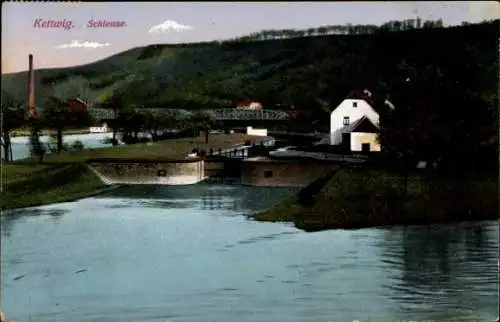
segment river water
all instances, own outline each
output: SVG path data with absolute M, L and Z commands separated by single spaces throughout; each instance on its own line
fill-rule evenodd
M 70 145 L 77 141 L 81 141 L 85 148 L 95 148 L 108 147 L 112 145 L 103 143 L 104 139 L 112 137 L 112 133 L 96 133 L 94 134 L 84 134 L 64 135 L 64 143 Z M 25 136 L 20 136 L 11 138 L 12 146 L 12 154 L 13 160 L 18 160 L 30 157 L 29 146 L 29 137 Z M 47 144 L 50 142 L 51 138 L 48 136 L 41 136 L 40 139 L 42 143 Z
M 246 216 L 288 197 L 294 191 L 285 189 L 199 184 L 173 187 L 143 186 L 120 188 L 105 195 L 73 202 L 23 210 L 2 218 L 1 307 L 11 321 L 308 321 L 443 321 L 491 321 L 498 315 L 498 222 L 482 222 L 445 225 L 366 229 L 349 231 L 341 230 L 305 233 L 288 224 L 255 222 Z

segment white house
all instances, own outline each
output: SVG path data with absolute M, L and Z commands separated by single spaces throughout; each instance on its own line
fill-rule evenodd
M 247 129 L 247 135 L 260 136 L 267 136 L 268 134 L 268 133 L 267 129 L 257 129 L 250 126 L 248 126 Z
M 372 107 L 369 102 L 371 101 L 371 94 L 368 90 L 352 92 L 338 107 L 333 110 L 330 116 L 330 145 L 341 145 L 351 151 L 380 151 L 380 145 L 378 142 L 377 134 L 379 126 L 379 115 Z M 392 109 L 393 107 L 391 103 L 386 100 L 386 105 Z
M 107 128 L 107 124 L 105 123 L 101 124 L 97 124 L 90 127 L 89 128 L 89 132 L 92 133 L 106 133 L 108 129 Z

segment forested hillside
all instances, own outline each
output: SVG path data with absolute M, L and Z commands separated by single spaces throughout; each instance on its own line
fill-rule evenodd
M 477 94 L 490 104 L 492 109 L 496 108 L 497 96 L 499 21 L 445 28 L 439 23 L 412 21 L 392 22 L 382 26 L 331 26 L 302 31 L 267 31 L 223 42 L 176 45 L 154 45 L 133 49 L 91 64 L 69 68 L 37 70 L 35 74 L 37 86 L 37 102 L 41 104 L 46 96 L 55 95 L 62 98 L 79 96 L 93 102 L 101 101 L 117 89 L 123 93 L 127 104 L 149 107 L 185 108 L 192 109 L 231 106 L 234 101 L 245 98 L 258 99 L 267 108 L 293 104 L 297 109 L 332 109 L 352 90 L 367 87 L 375 93 L 384 93 L 398 74 L 401 65 L 422 66 L 432 65 L 442 73 L 444 78 Z M 27 72 L 2 75 L 2 87 L 16 99 L 24 101 L 27 96 Z

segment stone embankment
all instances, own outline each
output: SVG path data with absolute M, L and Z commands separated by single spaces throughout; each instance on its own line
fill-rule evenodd
M 204 160 L 197 158 L 171 161 L 127 160 L 115 160 L 111 159 L 93 160 L 89 160 L 87 163 L 95 174 L 107 185 L 139 184 L 174 185 L 186 185 L 198 183 L 205 178 L 204 171 Z

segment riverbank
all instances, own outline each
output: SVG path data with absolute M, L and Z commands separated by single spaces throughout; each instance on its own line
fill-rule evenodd
M 63 163 L 53 164 L 13 163 L 13 164 L 2 164 L 2 197 L 0 201 L 0 209 L 4 210 L 44 205 L 54 203 L 73 201 L 78 199 L 97 195 L 114 187 L 104 184 L 84 163 Z
M 208 150 L 226 149 L 250 141 L 260 140 L 264 137 L 249 136 L 240 134 L 222 135 L 209 135 L 209 141 L 206 145 L 203 136 L 191 138 L 168 140 L 152 143 L 128 145 L 122 145 L 108 148 L 92 149 L 80 151 L 67 151 L 45 155 L 42 163 L 38 163 L 38 158 L 33 158 L 11 163 L 3 163 L 1 168 L 2 184 L 2 197 L 0 201 L 0 209 L 4 210 L 11 209 L 44 205 L 53 203 L 66 202 L 95 195 L 114 187 L 104 182 L 85 162 L 91 159 L 96 162 L 100 159 L 111 158 L 117 160 L 145 160 L 149 161 L 176 160 L 183 161 L 194 148 Z
M 323 178 L 303 189 L 298 195 L 255 216 L 256 220 L 274 222 L 278 221 L 295 223 L 296 227 L 308 231 L 314 231 L 330 229 L 344 229 L 391 225 L 406 225 L 478 220 L 498 220 L 498 182 L 497 178 L 475 177 L 465 181 L 453 180 L 442 177 L 432 176 L 423 172 L 412 174 L 408 179 L 407 192 L 406 197 L 404 191 L 404 179 L 397 174 L 385 171 L 366 169 L 346 169 L 340 170 L 330 178 Z M 321 180 L 328 182 L 320 184 Z

